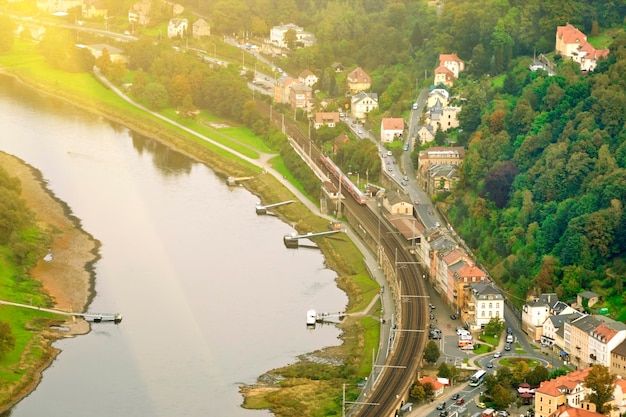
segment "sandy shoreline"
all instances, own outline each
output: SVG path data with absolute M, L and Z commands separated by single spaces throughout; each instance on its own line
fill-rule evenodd
M 10 175 L 18 178 L 22 186 L 21 196 L 36 216 L 40 226 L 53 235 L 51 247 L 52 260 L 48 262 L 41 259 L 31 273 L 32 277 L 40 281 L 48 294 L 53 298 L 56 308 L 68 311 L 83 312 L 94 295 L 94 278 L 90 267 L 98 258 L 97 252 L 98 242 L 81 228 L 79 220 L 72 215 L 68 206 L 54 196 L 46 186 L 39 172 L 16 157 L 0 152 L 0 163 Z M 73 329 L 79 333 L 85 333 L 84 324 L 81 329 Z

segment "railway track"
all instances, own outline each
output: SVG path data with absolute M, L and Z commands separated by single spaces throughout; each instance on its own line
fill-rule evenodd
M 387 263 L 387 269 L 392 268 L 390 287 L 394 290 L 398 317 L 394 334 L 394 344 L 386 363 L 372 389 L 363 404 L 357 404 L 350 410 L 349 415 L 363 417 L 374 416 L 379 417 L 396 416 L 408 397 L 409 389 L 417 377 L 427 339 L 428 315 L 428 302 L 423 280 L 419 278 L 425 273 L 420 266 L 408 251 L 406 245 L 394 230 L 390 230 L 386 222 L 381 222 L 377 214 L 366 205 L 359 204 L 348 194 L 343 201 L 346 213 L 362 227 L 369 236 L 366 241 L 374 251 L 379 250 L 376 246 L 380 245 L 383 260 Z M 296 141 L 301 148 L 307 152 L 311 160 L 322 169 L 326 169 L 320 162 L 321 153 L 317 147 L 313 146 L 307 135 L 292 125 L 287 123 L 284 128 L 286 134 Z M 277 114 L 273 117 L 276 124 L 280 123 Z

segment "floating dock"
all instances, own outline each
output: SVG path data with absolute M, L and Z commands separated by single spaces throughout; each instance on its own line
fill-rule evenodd
M 107 322 L 111 322 L 118 324 L 122 322 L 122 315 L 118 313 L 77 313 L 54 309 L 47 308 L 1 300 L 0 300 L 0 305 L 7 305 L 16 307 L 25 308 L 66 316 L 81 317 L 87 321 L 95 323 Z
M 325 312 L 317 313 L 315 309 L 309 309 L 306 314 L 306 322 L 307 326 L 314 326 L 318 323 L 336 323 L 342 320 L 347 315 L 345 312 L 329 313 Z
M 341 232 L 341 230 L 333 230 L 331 231 L 313 233 L 309 232 L 309 233 L 303 235 L 299 235 L 296 233 L 292 233 L 284 236 L 283 240 L 286 247 L 289 248 L 299 248 L 299 240 L 307 238 L 308 239 L 336 234 Z
M 275 207 L 288 204 L 295 202 L 295 200 L 287 200 L 289 201 L 278 202 L 280 203 L 275 203 L 267 205 L 263 205 L 259 202 L 256 206 L 256 214 L 259 215 L 275 215 L 267 209 Z

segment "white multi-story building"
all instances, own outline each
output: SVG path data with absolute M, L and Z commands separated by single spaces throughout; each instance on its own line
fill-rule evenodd
M 472 329 L 477 330 L 484 327 L 493 318 L 504 319 L 504 297 L 500 290 L 491 282 L 487 283 L 480 283 L 470 284 L 470 289 L 469 300 L 467 306 L 474 309 L 474 322 L 469 324 Z
M 315 38 L 313 34 L 306 32 L 303 28 L 292 23 L 272 27 L 270 31 L 270 43 L 281 48 L 287 48 L 288 46 L 284 35 L 289 31 L 293 31 L 295 35 L 295 40 L 303 46 L 312 46 L 315 42 Z

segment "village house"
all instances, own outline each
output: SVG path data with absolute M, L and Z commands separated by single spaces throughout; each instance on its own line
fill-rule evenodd
M 367 118 L 367 114 L 371 111 L 378 108 L 378 95 L 375 93 L 367 93 L 362 91 L 351 97 L 351 117 L 357 120 L 363 120 Z
M 85 47 L 91 52 L 93 56 L 97 59 L 101 57 L 104 50 L 106 49 L 109 55 L 111 62 L 122 63 L 127 63 L 128 57 L 124 53 L 124 51 L 116 47 L 106 44 L 90 44 Z
M 129 10 L 128 15 L 128 19 L 131 24 L 137 23 L 142 26 L 147 25 L 150 21 L 151 0 L 143 0 L 133 4 Z
M 292 85 L 289 92 L 289 103 L 291 108 L 294 109 L 298 108 L 306 110 L 308 112 L 310 108 L 312 97 L 312 92 L 311 88 L 305 85 L 298 82 Z
M 439 84 L 435 85 L 430 85 L 429 90 L 426 107 L 429 108 L 434 106 L 438 100 L 440 102 L 445 106 L 448 106 L 449 96 L 449 92 L 447 87 L 443 84 Z
M 435 398 L 437 398 L 444 394 L 444 385 L 436 379 L 430 376 L 423 376 L 423 377 L 419 379 L 419 381 L 422 385 L 429 384 L 432 386 L 433 390 L 433 394 Z
M 534 301 L 524 304 L 522 308 L 521 327 L 522 331 L 532 338 L 532 340 L 536 341 L 540 340 L 543 333 L 543 327 L 544 323 L 551 315 L 551 309 L 552 305 L 559 301 L 557 296 L 554 292 L 549 294 L 542 294 L 537 298 Z
M 583 367 L 589 366 L 590 361 L 589 354 L 589 336 L 592 330 L 599 326 L 601 322 L 593 316 L 587 315 L 572 321 L 564 323 L 564 335 L 565 351 L 568 352 L 570 359 L 576 366 Z
M 415 140 L 419 140 L 420 141 L 417 145 L 421 145 L 434 141 L 435 137 L 435 133 L 433 128 L 432 127 L 423 125 L 424 126 L 421 126 L 416 135 Z
M 406 194 L 395 191 L 387 191 L 383 199 L 383 206 L 387 212 L 393 215 L 401 214 L 408 215 L 412 215 L 413 211 L 413 204 L 409 197 Z
M 170 20 L 168 26 L 168 30 L 167 32 L 168 38 L 184 37 L 187 31 L 188 27 L 188 20 L 186 19 L 175 18 Z
M 311 71 L 307 69 L 302 71 L 298 77 L 299 81 L 303 84 L 309 87 L 313 87 L 318 81 L 318 77 Z
M 465 251 L 458 247 L 455 247 L 448 251 L 442 251 L 438 253 L 437 260 L 438 264 L 436 270 L 437 276 L 436 274 L 434 288 L 441 296 L 443 300 L 447 305 L 452 306 L 456 305 L 454 298 L 454 292 L 456 288 L 454 284 L 454 273 L 463 265 L 462 262 L 469 261 L 471 260 Z
M 380 139 L 381 143 L 388 143 L 392 142 L 396 139 L 402 137 L 404 130 L 404 120 L 401 118 L 383 118 L 381 122 L 381 126 Z
M 454 241 L 450 235 L 439 228 L 431 228 L 425 230 L 418 249 L 418 253 L 422 255 L 421 259 L 423 260 L 425 268 L 428 272 L 428 277 L 433 285 L 437 276 L 438 260 L 439 254 L 452 250 L 459 245 Z M 425 280 L 426 276 L 423 277 Z
M 601 414 L 597 414 L 595 404 L 586 400 L 591 390 L 585 386 L 584 380 L 592 368 L 586 367 L 547 381 L 542 382 L 539 387 L 535 389 L 535 406 L 534 404 L 535 417 L 577 416 L 588 416 L 583 412 L 588 412 L 593 413 L 593 416 L 601 416 Z M 616 384 L 613 395 L 608 404 L 614 405 L 608 415 L 610 417 L 619 417 L 619 406 L 617 402 L 623 401 L 623 388 L 624 384 L 621 382 Z M 565 414 L 564 410 L 569 410 L 570 414 Z
M 315 129 L 319 129 L 320 127 L 325 125 L 331 127 L 335 127 L 339 121 L 339 112 L 317 112 L 315 115 L 315 121 L 314 125 Z
M 622 378 L 626 379 L 626 339 L 610 351 L 610 372 L 621 377 Z
M 465 288 L 468 288 L 471 283 L 484 282 L 490 282 L 486 272 L 476 265 L 468 256 L 467 260 L 463 260 L 459 263 L 459 267 L 453 273 L 454 282 L 448 287 L 453 288 L 452 299 L 452 305 L 455 305 L 457 310 L 457 314 L 461 315 L 460 313 L 463 311 L 468 301 L 469 292 L 465 292 Z M 465 321 L 464 317 L 461 316 L 461 320 Z
M 192 28 L 192 35 L 195 39 L 199 39 L 203 37 L 210 36 L 211 33 L 210 26 L 204 19 L 200 18 L 193 23 Z
M 81 14 L 84 19 L 96 19 L 101 18 L 105 19 L 107 17 L 108 9 L 105 2 L 102 0 L 86 0 L 82 7 L 82 11 Z
M 587 42 L 587 38 L 584 34 L 569 23 L 564 26 L 558 26 L 556 34 L 556 53 L 561 55 L 564 58 L 571 59 L 579 64 L 581 71 L 589 72 L 594 70 L 599 59 L 606 58 L 609 54 L 609 49 L 605 49 L 599 50 L 595 48 Z
M 458 115 L 461 111 L 461 107 L 451 106 L 445 106 L 438 98 L 434 105 L 428 108 L 426 115 L 427 123 L 435 132 L 440 129 L 443 131 L 447 131 L 449 129 L 459 127 Z
M 348 86 L 348 90 L 353 94 L 363 91 L 371 89 L 371 78 L 361 67 L 357 67 L 347 75 L 346 79 Z
M 417 172 L 417 180 L 421 187 L 428 193 L 434 192 L 438 189 L 440 189 L 439 185 L 443 177 L 451 179 L 445 182 L 450 184 L 447 187 L 448 189 L 453 181 L 449 175 L 450 172 L 458 173 L 458 166 L 462 164 L 465 153 L 464 147 L 432 147 L 419 152 Z M 440 166 L 436 169 L 432 168 L 434 166 Z M 439 181 L 439 183 L 434 182 Z
M 440 65 L 434 69 L 434 77 L 433 84 L 437 85 L 438 84 L 442 84 L 448 87 L 452 87 L 455 79 L 454 74 L 451 70 L 446 67 L 442 65 Z
M 454 77 L 454 78 L 458 78 L 460 73 L 464 70 L 464 61 L 459 58 L 455 53 L 450 54 L 440 54 L 439 59 L 439 65 L 444 67 L 451 71 Z
M 590 365 L 600 364 L 609 368 L 611 359 L 610 352 L 615 349 L 618 345 L 626 339 L 626 324 L 612 320 L 612 319 L 605 318 L 601 319 L 601 324 L 591 331 L 589 335 L 589 361 Z
M 290 30 L 295 36 L 295 41 L 304 47 L 311 46 L 315 43 L 315 38 L 313 34 L 306 32 L 303 28 L 292 23 L 274 26 L 270 30 L 270 43 L 281 48 L 288 48 L 287 40 L 285 36 Z
M 500 290 L 491 282 L 469 283 L 469 294 L 467 294 L 467 301 L 466 308 L 464 312 L 464 317 L 468 317 L 466 323 L 472 330 L 480 330 L 493 318 L 504 319 L 504 297 Z
M 454 188 L 456 183 L 458 183 L 459 179 L 458 173 L 459 167 L 458 165 L 431 165 L 428 169 L 426 176 L 426 186 L 425 191 L 429 194 L 433 194 L 450 191 Z
M 274 87 L 274 101 L 277 103 L 289 103 L 290 98 L 291 94 L 290 92 L 293 85 L 298 84 L 298 80 L 290 77 L 283 76 L 276 80 Z

